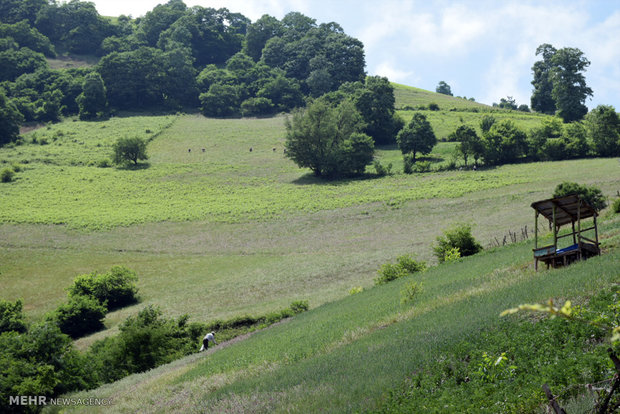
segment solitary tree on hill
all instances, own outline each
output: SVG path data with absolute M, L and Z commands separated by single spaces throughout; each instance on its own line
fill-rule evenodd
M 542 55 L 542 60 L 534 63 L 532 70 L 534 78 L 531 82 L 534 88 L 531 98 L 531 104 L 532 110 L 543 113 L 550 114 L 554 114 L 556 109 L 555 101 L 552 96 L 553 85 L 550 78 L 550 73 L 552 68 L 552 64 L 551 60 L 553 56 L 557 51 L 552 45 L 546 43 L 539 46 L 536 50 L 536 55 Z
M 403 155 L 412 154 L 414 164 L 416 159 L 416 153 L 428 154 L 437 143 L 437 139 L 429 122 L 423 114 L 416 112 L 411 120 L 397 135 L 397 141 Z
M 558 50 L 549 44 L 541 44 L 536 51 L 536 55 L 542 55 L 543 60 L 535 63 L 532 68 L 534 76 L 532 83 L 534 89 L 531 99 L 532 110 L 549 114 L 557 113 L 566 123 L 582 119 L 588 111 L 584 103 L 587 97 L 593 94 L 592 89 L 587 86 L 583 73 L 591 63 L 583 55 L 582 51 L 576 48 L 563 48 Z
M 148 159 L 146 152 L 146 142 L 142 139 L 138 137 L 124 137 L 126 138 L 121 138 L 113 145 L 114 155 L 113 161 L 117 164 L 122 164 L 130 161 L 137 165 L 139 160 L 144 160 Z
M 586 85 L 585 77 L 582 73 L 590 63 L 583 55 L 583 52 L 576 48 L 564 48 L 557 51 L 552 60 L 551 79 L 553 84 L 552 95 L 557 108 L 557 114 L 566 122 L 576 121 L 581 119 L 587 114 L 588 110 L 584 103 L 587 97 L 593 95 L 593 90 Z
M 437 87 L 436 88 L 436 92 L 439 93 L 448 95 L 453 96 L 452 92 L 451 91 L 451 87 L 444 81 L 440 81 Z

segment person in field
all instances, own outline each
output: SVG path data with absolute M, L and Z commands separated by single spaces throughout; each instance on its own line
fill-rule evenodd
M 213 342 L 216 346 L 217 344 L 217 342 L 216 342 L 214 337 L 215 333 L 213 332 L 209 332 L 211 333 L 207 333 L 203 339 L 202 346 L 200 350 L 201 351 L 208 349 L 209 342 Z

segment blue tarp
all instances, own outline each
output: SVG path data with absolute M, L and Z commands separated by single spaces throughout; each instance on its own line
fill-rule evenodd
M 557 254 L 578 250 L 578 245 L 576 244 L 560 249 L 557 249 L 556 252 Z

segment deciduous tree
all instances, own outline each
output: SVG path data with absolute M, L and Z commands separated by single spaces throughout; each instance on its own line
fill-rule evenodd
M 588 110 L 584 103 L 587 97 L 593 94 L 592 89 L 587 86 L 583 73 L 591 63 L 583 56 L 583 52 L 576 48 L 564 48 L 557 51 L 551 59 L 552 65 L 550 76 L 553 85 L 552 96 L 556 105 L 558 115 L 566 122 L 576 121 L 581 119 L 587 114 Z
M 114 163 L 119 164 L 123 164 L 130 161 L 137 165 L 139 160 L 144 160 L 148 159 L 146 152 L 146 142 L 142 139 L 138 137 L 124 137 L 126 138 L 121 138 L 114 144 L 113 149 L 114 153 L 113 158 Z
M 336 107 L 331 107 L 326 101 L 319 99 L 305 109 L 294 112 L 291 119 L 286 120 L 287 137 L 285 145 L 287 150 L 287 157 L 293 160 L 298 166 L 310 168 L 316 176 L 329 177 L 361 173 L 372 160 L 374 149 L 374 145 L 371 138 L 360 132 L 363 127 L 363 121 L 352 102 L 346 100 Z
M 107 112 L 107 102 L 105 86 L 101 77 L 98 72 L 92 72 L 86 76 L 82 88 L 82 92 L 76 99 L 79 109 L 79 116 L 81 120 L 90 120 L 105 117 Z
M 15 141 L 19 135 L 19 126 L 23 121 L 23 117 L 14 104 L 7 99 L 2 89 L 0 89 L 0 146 L 1 146 L 7 143 Z
M 586 123 L 589 136 L 593 143 L 595 152 L 601 156 L 607 157 L 620 155 L 620 120 L 618 115 L 613 106 L 603 105 L 599 105 L 588 114 L 586 118 Z
M 426 116 L 418 112 L 416 112 L 411 120 L 398 134 L 396 138 L 399 147 L 403 155 L 412 154 L 414 164 L 416 159 L 416 153 L 428 154 L 437 143 L 437 139 L 430 124 L 426 118 Z
M 444 81 L 440 81 L 437 87 L 436 88 L 436 92 L 439 93 L 448 95 L 453 96 L 450 86 Z
M 548 114 L 554 114 L 556 109 L 555 101 L 552 95 L 553 84 L 550 75 L 553 64 L 552 65 L 551 59 L 557 51 L 551 44 L 540 44 L 536 51 L 536 56 L 541 55 L 543 60 L 535 62 L 532 68 L 534 78 L 531 83 L 534 87 L 531 99 L 531 106 L 532 110 Z

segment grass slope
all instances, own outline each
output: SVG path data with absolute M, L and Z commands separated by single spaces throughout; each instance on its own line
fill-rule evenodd
M 0 185 L 0 273 L 2 299 L 23 298 L 26 312 L 37 320 L 65 299 L 65 290 L 77 275 L 94 271 L 104 272 L 114 265 L 124 265 L 138 272 L 142 303 L 107 315 L 106 325 L 111 328 L 149 303 L 159 305 L 168 316 L 188 313 L 195 321 L 269 312 L 287 306 L 292 300 L 309 299 L 312 307 L 340 298 L 354 286 L 370 286 L 380 265 L 404 253 L 415 253 L 423 260 L 433 260 L 430 246 L 441 230 L 458 221 L 473 223 L 475 236 L 484 244 L 527 225 L 531 227 L 530 202 L 547 197 L 559 182 L 567 180 L 599 185 L 608 195 L 618 189 L 617 162 L 612 159 L 584 160 L 504 166 L 489 170 L 389 176 L 378 179 L 320 182 L 282 156 L 283 118 L 218 120 L 192 116 L 114 118 L 103 123 L 65 122 L 29 133 L 25 141 L 48 142 L 0 149 L 0 160 L 9 165 L 15 163 L 23 165 L 14 182 Z M 98 162 L 110 156 L 112 142 L 122 135 L 138 135 L 151 140 L 149 145 L 150 167 L 134 170 L 95 167 Z M 399 150 L 385 147 L 377 153 L 381 161 L 402 163 Z M 440 143 L 432 156 L 448 158 L 452 143 Z M 111 331 L 106 331 L 80 341 L 81 347 Z
M 479 332 L 493 329 L 503 323 L 498 316 L 502 310 L 526 302 L 540 302 L 552 297 L 560 302 L 568 298 L 585 298 L 620 280 L 617 264 L 620 257 L 620 219 L 602 224 L 605 247 L 613 249 L 606 255 L 559 270 L 534 272 L 531 263 L 531 243 L 522 243 L 494 250 L 454 263 L 441 265 L 419 274 L 330 303 L 298 316 L 289 322 L 258 333 L 247 340 L 230 345 L 205 356 L 195 355 L 169 365 L 76 396 L 81 397 L 113 398 L 113 411 L 165 412 L 169 411 L 200 412 L 208 408 L 211 412 L 348 412 L 365 411 L 376 406 L 386 391 L 395 387 L 418 368 L 449 355 L 453 345 L 464 340 L 475 340 Z M 412 280 L 422 282 L 424 289 L 412 306 L 400 304 L 401 289 Z M 566 361 L 549 361 L 563 367 Z
M 396 109 L 402 109 L 407 106 L 416 108 L 420 106 L 427 106 L 431 103 L 436 103 L 442 109 L 455 109 L 461 111 L 473 109 L 483 111 L 493 109 L 487 105 L 448 95 L 437 93 L 414 87 L 396 83 L 391 83 L 394 88 L 395 102 Z
M 482 134 L 479 125 L 483 116 L 491 115 L 498 121 L 509 119 L 525 131 L 538 126 L 549 116 L 542 114 L 500 109 L 471 101 L 412 87 L 393 83 L 395 99 L 395 106 L 399 115 L 407 122 L 412 118 L 413 114 L 420 106 L 427 107 L 429 103 L 436 103 L 440 110 L 436 111 L 425 109 L 421 111 L 428 119 L 438 139 L 443 141 L 462 124 L 469 125 L 477 129 L 478 133 Z

